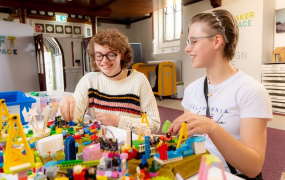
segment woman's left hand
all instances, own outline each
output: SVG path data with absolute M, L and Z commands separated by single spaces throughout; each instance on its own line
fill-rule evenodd
M 174 132 L 172 133 L 177 134 L 180 130 L 183 122 L 187 122 L 187 134 L 188 136 L 192 136 L 195 134 L 211 134 L 215 128 L 218 124 L 214 121 L 211 119 L 204 116 L 203 116 L 189 112 L 186 112 L 174 120 L 168 130 L 169 133 Z
M 96 117 L 96 121 L 97 120 L 101 122 L 101 124 L 108 126 L 113 126 L 118 127 L 119 122 L 120 120 L 120 116 L 115 115 L 108 113 L 95 112 Z

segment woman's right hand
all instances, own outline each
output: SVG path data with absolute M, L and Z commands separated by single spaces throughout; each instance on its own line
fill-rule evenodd
M 64 120 L 68 122 L 72 121 L 74 118 L 75 102 L 75 100 L 73 96 L 64 96 L 61 100 L 59 106 L 60 106 L 60 110 L 63 121 Z

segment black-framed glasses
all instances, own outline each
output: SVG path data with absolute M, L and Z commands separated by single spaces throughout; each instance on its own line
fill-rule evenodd
M 209 38 L 215 37 L 217 35 L 210 35 L 208 36 L 194 37 L 188 38 L 186 41 L 186 45 L 189 45 L 190 47 L 194 47 L 194 46 L 198 39 Z
M 104 58 L 105 55 L 106 57 L 109 61 L 114 61 L 116 59 L 117 55 L 116 53 L 110 52 L 106 54 L 103 54 L 99 52 L 96 52 L 94 55 L 94 59 L 97 61 L 102 61 Z

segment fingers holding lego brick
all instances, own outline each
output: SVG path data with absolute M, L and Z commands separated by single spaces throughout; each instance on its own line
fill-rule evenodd
M 66 96 L 62 98 L 60 102 L 60 111 L 63 119 L 68 122 L 72 120 L 73 120 L 74 116 L 75 102 L 75 98 L 74 100 L 73 96 Z

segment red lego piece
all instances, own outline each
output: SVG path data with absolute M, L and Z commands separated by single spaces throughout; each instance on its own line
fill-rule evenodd
M 168 158 L 167 156 L 167 152 L 168 148 L 166 143 L 162 143 L 160 147 L 158 147 L 159 156 L 161 160 L 167 160 Z
M 128 156 L 127 160 L 129 160 L 135 158 L 137 155 L 137 150 L 134 148 L 132 148 L 132 152 L 128 151 L 130 150 L 126 150 L 123 152 L 128 154 Z
M 49 127 L 56 121 L 54 120 L 50 121 L 48 121 L 47 126 Z
M 85 176 L 84 178 L 85 174 L 85 171 L 86 173 L 85 169 L 83 170 L 82 171 L 80 174 L 73 173 L 73 179 L 76 180 L 85 180 Z
M 80 140 L 81 139 L 81 135 L 73 135 L 74 139 L 76 140 Z

